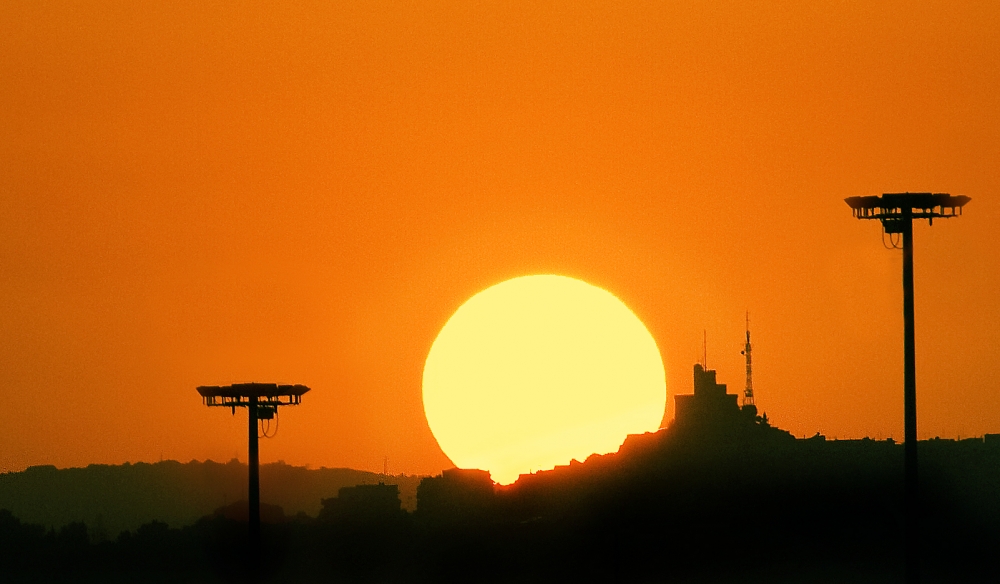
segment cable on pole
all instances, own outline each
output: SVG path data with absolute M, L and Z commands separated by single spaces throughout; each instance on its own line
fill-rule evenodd
M 263 438 L 273 438 L 277 435 L 279 424 L 278 410 L 275 408 L 274 415 L 275 428 L 273 432 L 270 432 L 271 419 L 263 419 L 259 420 L 260 428 L 260 432 L 258 433 L 258 437 Z M 268 424 L 264 425 L 265 420 Z

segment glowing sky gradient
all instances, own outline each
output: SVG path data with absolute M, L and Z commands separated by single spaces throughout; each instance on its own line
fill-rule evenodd
M 743 313 L 751 311 L 756 401 L 772 422 L 799 435 L 902 437 L 901 257 L 881 246 L 877 225 L 852 219 L 844 197 L 911 190 L 971 195 L 964 218 L 915 227 L 916 343 L 920 437 L 1000 433 L 998 276 L 1000 193 L 1000 6 L 995 2 L 774 3 L 298 2 L 268 3 L 4 2 L 0 6 L 0 391 L 4 399 L 0 470 L 137 461 L 246 458 L 245 422 L 202 407 L 195 386 L 249 381 L 300 383 L 313 387 L 302 406 L 283 412 L 279 436 L 261 445 L 261 460 L 380 470 L 428 474 L 450 466 L 427 426 L 421 406 L 421 371 L 432 341 L 458 305 L 489 285 L 523 274 L 552 273 L 578 278 L 615 293 L 646 324 L 662 352 L 670 391 L 690 391 L 690 372 L 707 329 L 709 365 L 733 391 L 743 384 Z

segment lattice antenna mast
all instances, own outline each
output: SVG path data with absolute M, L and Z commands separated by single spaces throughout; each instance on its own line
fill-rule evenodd
M 917 426 L 915 380 L 915 353 L 912 224 L 914 219 L 927 219 L 931 225 L 934 218 L 950 218 L 962 215 L 962 208 L 972 199 L 962 195 L 955 196 L 945 193 L 886 193 L 879 196 L 850 197 L 844 200 L 852 209 L 854 216 L 859 219 L 875 219 L 881 222 L 884 234 L 901 236 L 903 252 L 903 290 L 904 342 L 904 457 L 905 491 L 904 511 L 906 531 L 904 536 L 906 581 L 912 583 L 918 582 L 919 552 L 919 534 L 917 520 L 919 510 L 917 470 Z
M 746 318 L 746 338 L 745 347 L 742 353 L 744 354 L 746 362 L 746 383 L 742 403 L 743 407 L 755 405 L 754 400 L 752 377 L 752 349 L 749 326 L 749 314 L 747 311 Z

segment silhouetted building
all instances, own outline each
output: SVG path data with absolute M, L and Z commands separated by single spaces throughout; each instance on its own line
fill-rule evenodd
M 372 485 L 360 485 L 340 488 L 337 497 L 321 499 L 322 508 L 319 513 L 319 520 L 332 521 L 342 519 L 366 521 L 380 521 L 398 518 L 402 512 L 398 486 L 380 483 Z
M 738 395 L 727 393 L 727 385 L 716 382 L 716 370 L 705 370 L 701 364 L 695 364 L 693 371 L 693 394 L 675 396 L 675 413 L 674 424 L 680 427 L 703 427 L 730 426 L 736 423 L 740 415 L 740 409 L 738 403 Z
M 417 489 L 417 512 L 420 516 L 434 520 L 451 521 L 473 519 L 491 511 L 495 501 L 494 484 L 488 471 L 473 469 L 452 468 L 435 477 L 428 477 L 423 479 Z
M 738 404 L 739 395 L 727 393 L 727 385 L 716 382 L 716 370 L 706 370 L 700 363 L 693 366 L 693 394 L 675 396 L 675 416 L 669 427 L 672 431 L 691 436 L 735 438 L 738 434 L 746 439 L 750 436 L 792 438 L 788 432 L 771 427 L 766 416 L 757 416 L 757 407 L 750 403 L 741 408 Z

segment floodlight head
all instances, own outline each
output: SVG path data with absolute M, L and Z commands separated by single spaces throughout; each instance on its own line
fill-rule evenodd
M 250 399 L 254 397 L 256 405 L 274 407 L 285 405 L 296 405 L 300 403 L 302 395 L 311 389 L 305 385 L 281 385 L 273 383 L 241 383 L 228 386 L 200 386 L 196 389 L 203 399 L 203 403 L 208 406 L 241 407 L 247 407 L 250 403 Z
M 928 219 L 931 224 L 934 218 L 950 218 L 962 215 L 962 207 L 970 201 L 970 197 L 959 195 L 955 196 L 945 193 L 888 193 L 878 196 L 860 196 L 850 197 L 844 200 L 852 208 L 854 217 L 861 219 L 876 219 L 881 220 L 888 233 L 896 232 L 897 223 L 907 218 L 914 219 Z

